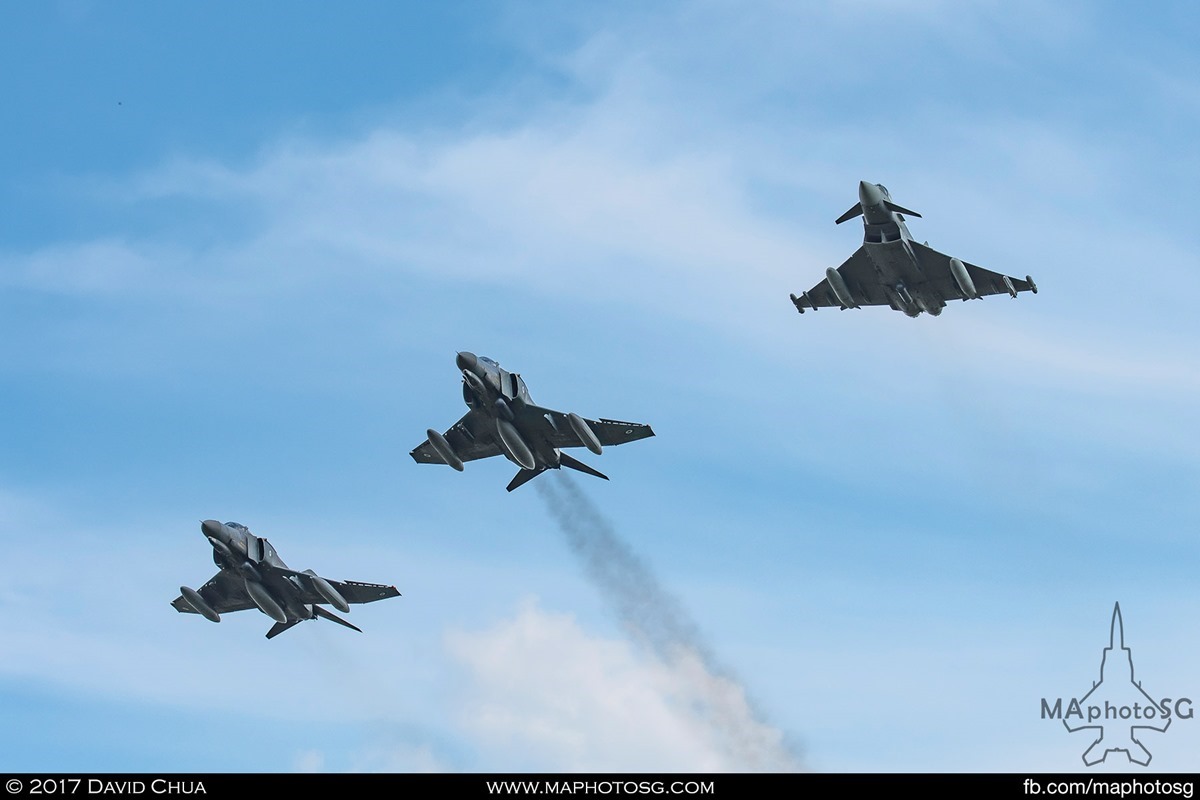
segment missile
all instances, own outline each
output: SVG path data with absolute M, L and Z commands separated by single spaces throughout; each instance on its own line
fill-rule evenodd
M 316 592 L 324 599 L 336 608 L 345 613 L 350 611 L 349 605 L 340 593 L 326 580 L 318 576 L 312 575 L 310 579 Z
M 221 540 L 211 536 L 207 536 L 208 540 L 216 552 L 228 563 L 233 563 L 233 555 L 231 549 Z
M 826 270 L 827 279 L 836 297 L 842 306 L 849 308 L 859 308 L 840 273 L 834 268 L 831 267 Z
M 458 471 L 462 472 L 464 468 L 462 460 L 458 457 L 449 443 L 442 434 L 437 431 L 432 429 L 427 429 L 427 437 L 432 448 L 443 460 L 443 461 Z
M 511 423 L 503 419 L 497 419 L 497 430 L 501 444 L 505 451 L 506 456 L 512 461 L 525 469 L 532 470 L 536 467 L 534 457 L 516 429 Z
M 950 259 L 951 271 L 955 281 L 962 293 L 967 297 L 973 299 L 978 298 L 978 293 L 974 284 L 963 262 L 955 256 Z
M 245 587 L 250 597 L 261 611 L 276 621 L 282 623 L 287 623 L 287 617 L 283 610 L 261 583 L 248 578 L 245 582 Z
M 1017 298 L 1017 292 L 1011 280 L 1007 275 L 1003 275 L 1002 277 L 1005 288 L 1012 298 Z
M 473 372 L 468 370 L 463 370 L 462 373 L 464 380 L 469 388 L 478 398 L 485 399 L 487 396 L 487 391 L 481 378 Z
M 186 603 L 190 606 L 198 613 L 213 622 L 220 622 L 220 616 L 202 597 L 198 592 L 186 586 L 181 586 L 180 591 Z
M 574 413 L 568 413 L 567 418 L 571 428 L 576 435 L 589 450 L 599 456 L 602 452 L 602 447 L 597 437 L 588 424 L 578 415 Z

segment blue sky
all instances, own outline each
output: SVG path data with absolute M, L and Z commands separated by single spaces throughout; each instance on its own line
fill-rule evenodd
M 1197 232 L 1190 222 L 1200 84 L 1190 4 L 861 2 L 835 4 L 356 4 L 351 10 L 304 3 L 228 7 L 66 2 L 6 9 L 0 31 L 0 84 L 9 109 L 0 135 L 0 522 L 6 555 L 0 566 L 0 765 L 12 770 L 739 770 L 751 768 L 696 699 L 719 692 L 735 717 L 806 770 L 1081 770 L 1087 736 L 1038 717 L 1040 698 L 1084 693 L 1098 674 L 1113 602 L 1121 602 L 1137 675 L 1152 695 L 1196 696 L 1198 413 Z M 496 458 L 461 473 L 413 464 L 407 451 L 463 413 L 455 351 L 486 353 L 524 376 L 539 404 L 654 425 L 657 437 L 585 458 L 613 479 L 577 483 L 698 627 L 719 669 L 650 651 L 628 634 L 532 487 L 505 494 L 514 467 Z M 880 309 L 798 316 L 787 301 L 858 247 L 857 225 L 834 226 L 862 178 L 887 184 L 897 202 L 921 212 L 913 236 L 976 264 L 1038 281 L 1040 294 L 951 305 L 941 317 L 912 319 Z M 396 583 L 404 598 L 353 609 L 363 635 L 314 622 L 267 643 L 267 617 L 244 612 L 213 625 L 169 608 L 180 584 L 201 585 L 214 571 L 199 519 L 237 520 L 270 539 L 290 565 L 330 577 Z M 1154 769 L 1195 769 L 1200 721 L 1181 720 L 1147 739 Z

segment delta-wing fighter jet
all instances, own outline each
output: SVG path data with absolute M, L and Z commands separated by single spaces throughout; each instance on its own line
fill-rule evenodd
M 792 293 L 791 299 L 799 313 L 824 307 L 859 308 L 864 305 L 885 305 L 914 318 L 924 311 L 933 316 L 939 315 L 949 299 L 965 300 L 1005 293 L 1014 298 L 1022 291 L 1038 292 L 1037 287 L 1029 275 L 1023 280 L 985 269 L 939 252 L 913 240 L 905 224 L 905 215 L 918 217 L 922 215 L 893 203 L 886 186 L 861 181 L 859 187 L 859 202 L 836 220 L 838 224 L 862 215 L 865 235 L 862 246 L 838 268 L 827 268 L 825 279 L 798 297 Z
M 245 526 L 235 522 L 222 523 L 212 519 L 201 522 L 202 532 L 212 545 L 214 560 L 221 570 L 198 591 L 185 586 L 181 587 L 181 595 L 171 603 L 179 612 L 199 614 L 214 622 L 220 622 L 220 614 L 256 608 L 276 621 L 265 637 L 270 639 L 304 620 L 324 618 L 360 632 L 359 628 L 319 606 L 326 602 L 345 613 L 351 604 L 367 603 L 400 595 L 394 586 L 348 581 L 344 582 L 324 579 L 311 570 L 296 572 L 287 567 L 267 540 L 251 533 Z
M 604 445 L 616 445 L 653 436 L 650 426 L 638 423 L 586 419 L 574 413 L 559 412 L 534 405 L 522 376 L 503 369 L 492 359 L 461 351 L 455 359 L 463 377 L 463 397 L 470 410 L 444 434 L 432 429 L 427 430 L 427 440 L 410 452 L 416 463 L 449 465 L 459 472 L 464 470 L 464 462 L 502 455 L 521 468 L 506 488 L 510 492 L 548 469 L 567 467 L 607 480 L 607 476 L 562 452 L 560 448 L 585 447 L 599 456 Z

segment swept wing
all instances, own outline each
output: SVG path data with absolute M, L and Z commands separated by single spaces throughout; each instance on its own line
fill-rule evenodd
M 464 462 L 502 455 L 502 450 L 489 430 L 494 424 L 488 416 L 472 409 L 443 434 L 457 456 Z M 412 450 L 410 454 L 417 463 L 440 464 L 447 463 L 427 440 Z
M 928 283 L 945 299 L 966 298 L 954 278 L 951 265 L 951 257 L 925 245 L 912 241 L 911 246 L 922 266 Z M 964 265 L 979 297 L 1000 294 L 1010 294 L 1009 284 L 1014 292 L 1029 291 L 1036 292 L 1036 285 L 1030 280 L 1017 278 L 992 271 L 964 261 Z

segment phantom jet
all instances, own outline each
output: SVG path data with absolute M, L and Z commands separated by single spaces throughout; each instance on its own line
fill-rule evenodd
M 566 467 L 607 480 L 607 476 L 562 452 L 560 448 L 585 447 L 599 456 L 603 445 L 614 445 L 654 436 L 649 425 L 602 419 L 598 421 L 583 418 L 576 414 L 554 411 L 534 405 L 522 376 L 503 369 L 492 359 L 461 351 L 455 359 L 463 377 L 463 397 L 470 410 L 443 435 L 432 428 L 427 431 L 427 440 L 410 452 L 416 463 L 445 464 L 463 472 L 465 462 L 502 454 L 521 469 L 506 488 L 510 492 L 548 469 Z
M 862 181 L 859 185 L 859 202 L 836 220 L 838 224 L 862 215 L 865 235 L 862 246 L 837 269 L 827 268 L 825 279 L 798 297 L 792 293 L 791 299 L 799 313 L 824 307 L 859 308 L 863 305 L 885 305 L 914 318 L 924 311 L 933 316 L 939 315 L 949 299 L 967 300 L 1006 292 L 1014 299 L 1020 291 L 1038 292 L 1037 286 L 1029 275 L 1023 280 L 987 270 L 944 254 L 913 240 L 906 226 L 904 215 L 921 216 L 892 202 L 890 194 L 884 185 Z
M 265 637 L 270 639 L 304 620 L 324 618 L 360 632 L 359 628 L 327 611 L 318 604 L 327 603 L 344 612 L 350 612 L 349 604 L 365 603 L 400 595 L 394 586 L 349 581 L 341 582 L 321 578 L 311 570 L 296 572 L 287 567 L 267 540 L 253 534 L 244 526 L 235 522 L 222 523 L 212 519 L 201 522 L 201 530 L 213 547 L 213 558 L 221 570 L 198 591 L 182 586 L 181 595 L 172 602 L 173 607 L 183 613 L 197 613 L 214 622 L 220 622 L 220 614 L 256 608 L 276 621 Z

